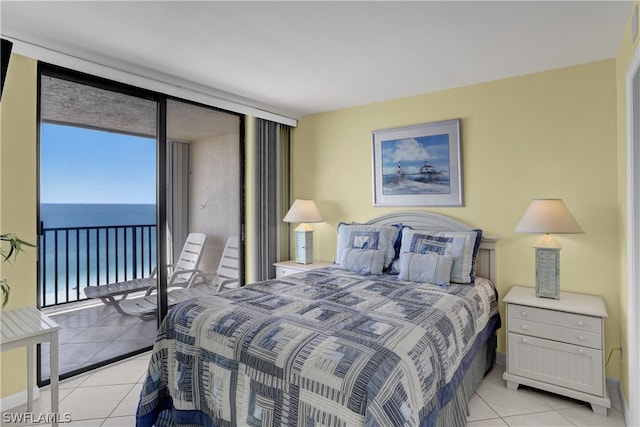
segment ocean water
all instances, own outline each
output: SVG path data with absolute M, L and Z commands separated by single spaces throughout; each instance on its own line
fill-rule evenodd
M 83 287 L 90 285 L 113 283 L 137 277 L 147 277 L 155 266 L 156 254 L 156 206 L 147 204 L 41 204 L 41 219 L 43 227 L 43 234 L 40 238 L 40 265 L 41 277 L 40 290 L 41 302 L 43 306 L 84 299 Z
M 155 224 L 156 220 L 156 206 L 153 204 L 59 204 L 43 203 L 41 206 L 41 220 L 45 229 L 46 228 L 101 226 Z

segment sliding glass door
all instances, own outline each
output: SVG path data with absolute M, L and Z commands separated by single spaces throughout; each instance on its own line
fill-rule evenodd
M 167 105 L 167 237 L 174 249 L 172 262 L 178 255 L 179 245 L 189 233 L 204 233 L 207 237 L 199 267 L 201 271 L 211 272 L 216 270 L 226 242 L 229 237 L 240 235 L 242 218 L 241 121 L 239 116 L 200 105 L 169 99 Z
M 167 311 L 167 286 L 190 232 L 207 235 L 198 267 L 203 272 L 215 272 L 227 238 L 241 235 L 243 216 L 243 117 L 238 115 L 51 66 L 41 64 L 39 86 L 39 227 L 38 306 L 60 324 L 60 375 L 64 378 L 142 351 L 153 344 L 159 323 Z M 40 347 L 38 379 L 40 384 L 48 383 L 48 347 Z M 147 296 L 148 284 L 153 284 L 153 291 Z
M 63 377 L 139 351 L 152 345 L 158 324 L 120 313 L 108 298 L 97 298 L 85 290 L 92 288 L 103 290 L 119 288 L 120 284 L 152 276 L 158 264 L 157 177 L 158 163 L 158 98 L 153 94 L 53 68 L 42 66 L 40 75 L 39 132 L 39 261 L 38 306 L 60 324 L 60 372 Z M 48 380 L 48 348 L 42 347 L 39 382 Z M 128 299 L 144 295 L 144 290 L 127 295 Z M 114 297 L 117 302 L 126 295 L 120 294 Z

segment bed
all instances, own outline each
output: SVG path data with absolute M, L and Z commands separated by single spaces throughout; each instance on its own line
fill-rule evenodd
M 466 425 L 467 401 L 495 359 L 496 331 L 500 326 L 496 288 L 496 238 L 445 216 L 419 211 L 391 213 L 361 224 L 339 224 L 336 265 L 257 283 L 184 302 L 173 308 L 160 326 L 137 409 L 137 426 L 443 426 Z

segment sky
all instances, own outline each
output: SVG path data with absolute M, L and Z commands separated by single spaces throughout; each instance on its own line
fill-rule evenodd
M 392 175 L 396 173 L 398 162 L 400 162 L 405 172 L 409 174 L 417 173 L 420 167 L 427 161 L 436 169 L 448 172 L 449 168 L 449 134 L 442 134 L 440 135 L 432 135 L 413 138 L 383 141 L 381 142 L 383 169 L 383 175 Z
M 50 124 L 41 124 L 41 203 L 67 203 L 156 204 L 156 139 L 146 138 L 81 128 Z

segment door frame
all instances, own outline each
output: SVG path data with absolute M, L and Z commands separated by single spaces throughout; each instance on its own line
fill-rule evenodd
M 627 425 L 640 425 L 640 408 L 631 403 L 640 401 L 640 339 L 638 339 L 640 332 L 640 199 L 639 193 L 640 189 L 640 45 L 638 45 L 635 52 L 628 70 L 626 79 L 627 101 L 627 146 L 626 150 L 627 160 L 627 183 L 626 187 L 627 219 L 626 229 L 627 243 L 627 311 L 628 315 L 627 336 L 628 348 L 622 353 L 628 362 L 628 374 L 629 400 L 627 404 Z

